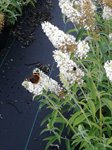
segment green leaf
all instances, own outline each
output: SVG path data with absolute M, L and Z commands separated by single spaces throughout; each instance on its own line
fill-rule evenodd
M 83 106 L 83 108 L 88 109 L 89 109 L 87 104 L 84 102 L 83 103 L 83 98 L 82 101 L 79 101 L 78 104 Z M 84 100 L 85 102 L 85 99 Z
M 106 145 L 101 144 L 103 143 L 99 143 L 95 146 L 97 149 L 98 150 L 107 150 L 105 146 Z
M 69 123 L 72 124 L 73 124 L 74 120 L 81 114 L 81 111 L 77 111 L 79 112 L 75 112 L 71 117 L 69 120 Z
M 95 100 L 96 100 L 97 96 L 97 92 L 94 82 L 89 78 L 87 78 L 87 86 L 90 91 L 90 93 L 89 93 L 91 98 Z
M 97 126 L 99 125 L 89 120 L 90 124 L 95 127 L 95 128 L 100 129 L 100 126 Z
M 102 98 L 103 103 L 106 105 L 111 112 L 112 114 L 112 101 L 108 99 L 104 98 Z
M 48 150 L 49 146 L 54 143 L 57 139 L 57 137 L 55 136 L 51 136 L 44 139 L 45 142 L 47 139 L 48 142 L 46 146 L 45 150 Z
M 112 144 L 112 137 L 110 137 L 107 141 L 108 146 L 109 145 Z
M 68 139 L 65 140 L 66 150 L 71 150 L 70 144 L 70 140 Z
M 85 31 L 85 29 L 83 28 L 81 28 L 78 33 L 76 37 L 76 41 L 78 41 L 82 38 Z
M 49 114 L 42 120 L 44 121 L 42 121 L 40 126 L 44 126 L 42 125 L 48 121 L 49 118 L 50 120 L 51 114 Z
M 40 135 L 46 132 L 49 132 L 49 129 L 46 128 L 42 130 L 40 134 Z
M 55 121 L 57 123 L 65 124 L 66 123 L 64 119 L 60 117 L 57 117 Z
M 90 143 L 87 143 L 85 149 L 83 150 L 94 150 L 94 146 L 89 144 Z M 98 150 L 99 150 L 99 149 L 98 148 Z
M 61 142 L 61 137 L 59 133 L 55 132 L 54 131 L 55 136 L 56 136 L 58 141 L 59 141 L 60 144 Z
M 83 150 L 81 149 L 86 150 L 94 150 L 94 146 L 87 143 L 88 142 L 83 141 L 82 143 L 81 141 L 80 149 Z
M 77 31 L 74 27 L 73 29 L 70 29 L 65 33 L 69 34 L 74 32 L 78 32 Z
M 77 138 L 73 140 L 72 145 L 78 146 L 77 145 L 79 144 L 83 141 L 83 138 L 81 142 L 81 139 L 79 138 Z
M 81 123 L 86 119 L 84 115 L 85 114 L 82 114 L 80 115 L 75 119 L 73 123 L 73 127 L 74 127 Z
M 58 113 L 57 114 L 57 110 L 56 110 L 52 112 L 51 122 L 50 123 L 52 127 L 53 127 Z
M 107 34 L 103 32 L 100 32 L 99 34 L 104 36 L 108 39 L 109 38 Z
M 89 107 L 93 117 L 95 120 L 96 109 L 94 104 L 92 100 L 88 100 L 87 103 Z

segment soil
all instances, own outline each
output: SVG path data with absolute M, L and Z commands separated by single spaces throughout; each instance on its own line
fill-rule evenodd
M 4 28 L 0 33 L 0 53 L 2 49 L 6 46 L 6 42 L 8 39 L 9 34 L 10 30 L 10 27 L 5 26 Z
M 30 7 L 25 8 L 23 16 L 19 18 L 18 22 L 15 27 L 16 31 L 21 33 L 16 35 L 16 37 L 23 37 L 23 33 L 25 33 L 27 27 L 28 32 L 31 34 L 37 39 L 32 43 L 33 40 L 28 44 L 33 43 L 28 47 L 24 49 L 24 50 L 20 48 L 20 44 L 14 37 L 14 41 L 10 36 L 8 42 L 10 46 L 5 48 L 5 52 L 2 51 L 2 55 L 4 54 L 5 56 L 1 58 L 0 62 L 0 101 L 0 150 L 24 150 L 27 145 L 26 150 L 45 150 L 46 141 L 43 141 L 46 135 L 40 135 L 41 131 L 42 131 L 43 127 L 39 127 L 43 119 L 50 112 L 46 109 L 39 111 L 40 102 L 32 99 L 32 94 L 25 90 L 21 85 L 24 79 L 32 74 L 32 70 L 36 67 L 34 66 L 37 65 L 43 69 L 48 72 L 49 70 L 48 66 L 44 66 L 40 64 L 51 64 L 51 69 L 50 74 L 53 79 L 57 79 L 58 70 L 54 69 L 56 64 L 54 66 L 54 61 L 52 56 L 52 52 L 54 48 L 50 42 L 41 29 L 40 22 L 45 20 L 45 17 L 48 21 L 53 15 L 51 22 L 57 26 L 61 29 L 65 28 L 62 18 L 59 6 L 57 0 L 52 0 L 54 6 L 50 15 L 50 9 L 52 6 L 49 4 L 46 6 L 45 0 L 36 0 L 41 10 L 37 13 L 41 14 L 36 21 L 36 23 L 33 22 L 34 26 L 32 30 L 30 28 L 30 24 L 26 26 L 21 23 L 20 29 L 17 30 L 17 27 L 20 21 L 26 24 L 26 21 L 32 22 L 32 19 L 34 16 L 29 20 L 28 14 L 30 14 Z M 34 122 L 34 117 L 36 121 L 31 134 L 30 133 L 31 129 Z M 28 17 L 25 21 L 21 21 L 25 13 L 27 18 Z M 21 46 L 27 41 L 23 39 L 19 41 L 21 41 Z M 56 149 L 58 145 L 53 145 L 52 150 Z M 27 146 L 28 137 L 30 141 Z M 28 40 L 32 39 L 30 37 Z M 60 149 L 65 149 L 64 147 Z M 48 6 L 49 8 L 45 8 Z M 33 30 L 35 30 L 35 34 L 34 32 Z M 35 114 L 37 117 L 35 118 Z M 29 133 L 31 137 L 29 137 Z M 32 32 L 28 31 L 31 30 Z M 0 56 L 1 57 L 1 52 Z
M 25 7 L 23 11 L 23 15 L 20 17 L 19 17 L 17 22 L 13 28 L 9 27 L 8 29 L 7 25 L 4 29 L 0 38 L 1 43 L 0 44 L 0 52 L 1 59 L 0 60 L 3 59 L 7 48 L 3 48 L 5 47 L 9 47 L 10 48 L 12 44 L 11 44 L 14 39 L 14 37 L 20 42 L 21 48 L 25 48 L 29 46 L 35 39 L 35 30 L 37 26 L 41 24 L 41 22 L 50 20 L 52 19 L 51 15 L 51 11 L 50 9 L 52 8 L 53 4 L 52 5 L 52 0 L 43 0 L 39 1 L 37 0 L 35 7 L 30 5 L 30 6 Z M 50 68 L 49 64 L 48 66 L 43 64 L 38 61 L 32 64 L 25 64 L 25 66 L 29 66 L 27 67 L 33 66 L 37 67 L 41 69 L 46 73 L 49 73 L 50 69 Z M 19 110 L 16 106 L 14 102 L 13 101 L 11 102 L 6 102 L 6 104 L 8 104 L 12 106 L 19 112 Z M 2 118 L 0 113 L 0 119 Z
M 13 34 L 16 38 L 19 42 L 20 41 L 22 49 L 23 48 L 28 47 L 35 39 L 35 32 L 34 34 L 35 28 L 39 25 L 40 25 L 41 22 L 50 20 L 52 18 L 51 16 L 50 9 L 51 9 L 53 5 L 52 4 L 52 0 L 45 0 L 41 1 L 37 0 L 37 2 L 34 8 L 34 6 L 29 6 L 25 7 L 23 11 L 23 15 L 20 18 L 19 17 L 14 29 Z

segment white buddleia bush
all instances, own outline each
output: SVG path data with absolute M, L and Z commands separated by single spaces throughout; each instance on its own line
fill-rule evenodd
M 52 56 L 54 60 L 49 74 L 45 70 L 44 66 L 39 68 L 34 69 L 32 75 L 24 80 L 22 84 L 28 91 L 34 95 L 35 100 L 39 100 L 39 105 L 45 114 L 45 117 L 42 122 L 43 128 L 41 134 L 47 133 L 45 139 L 47 144 L 45 149 L 47 150 L 51 148 L 61 149 L 72 150 L 112 150 L 112 1 L 110 0 L 59 0 L 59 6 L 62 13 L 67 17 L 66 26 L 69 21 L 73 23 L 74 26 L 65 32 L 64 30 L 60 30 L 59 27 L 54 25 L 49 22 L 42 22 L 41 25 L 43 31 L 48 38 L 54 47 L 54 49 L 52 52 Z M 56 68 L 55 78 L 56 80 L 53 79 L 52 74 Z
M 95 14 L 96 8 L 94 4 L 91 0 L 75 0 L 72 2 L 69 0 L 65 1 L 63 0 L 59 0 L 59 5 L 63 14 L 67 16 L 70 21 L 75 25 L 77 24 L 78 25 L 83 27 L 88 30 L 94 30 L 95 26 Z

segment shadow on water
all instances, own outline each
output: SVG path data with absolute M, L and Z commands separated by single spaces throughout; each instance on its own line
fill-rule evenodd
M 21 45 L 18 41 L 14 40 L 12 45 L 8 48 L 7 47 L 8 53 L 1 59 L 3 60 L 0 59 L 2 63 L 0 70 L 0 125 L 0 150 L 24 150 L 34 119 L 36 113 L 38 109 L 38 102 L 34 101 L 32 101 L 32 95 L 25 90 L 21 85 L 21 84 L 25 77 L 29 76 L 31 73 L 35 66 L 31 65 L 31 66 L 24 65 L 26 64 L 40 61 L 40 62 L 44 64 L 48 64 L 52 65 L 54 61 L 52 56 L 52 52 L 54 48 L 45 35 L 42 31 L 41 27 L 39 26 L 38 26 L 35 31 L 35 41 L 28 47 L 23 49 L 22 50 Z M 36 121 L 27 149 L 28 150 L 44 150 L 45 148 L 45 144 L 42 140 L 42 136 L 40 136 L 41 129 L 40 124 L 42 120 L 47 112 L 47 109 L 46 112 L 44 111 L 39 112 Z M 53 0 L 53 8 L 51 11 L 52 18 L 53 17 L 51 21 L 54 25 L 58 26 L 60 29 L 64 29 L 64 22 L 63 24 L 61 13 L 58 5 L 58 1 Z M 57 71 L 53 70 L 51 75 L 55 80 L 57 77 Z

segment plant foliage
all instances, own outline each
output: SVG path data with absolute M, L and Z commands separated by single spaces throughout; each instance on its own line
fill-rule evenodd
M 5 14 L 6 18 L 6 22 L 9 24 L 15 24 L 15 21 L 17 21 L 17 17 L 22 15 L 22 13 L 23 7 L 29 4 L 34 5 L 34 3 L 37 1 L 33 0 L 0 0 L 0 12 Z
M 83 78 L 84 82 L 81 84 L 74 83 L 70 85 L 65 87 L 64 97 L 57 96 L 56 94 L 43 92 L 44 99 L 41 100 L 41 108 L 46 108 L 50 110 L 50 113 L 46 116 L 41 125 L 45 125 L 45 127 L 41 134 L 48 132 L 49 136 L 44 139 L 47 143 L 46 150 L 50 147 L 51 144 L 56 143 L 60 145 L 64 142 L 67 150 L 72 150 L 76 149 L 81 150 L 112 150 L 112 82 L 108 78 L 105 71 L 104 67 L 104 63 L 108 60 L 112 60 L 112 39 L 110 39 L 108 35 L 112 33 L 112 17 L 108 20 L 102 18 L 102 7 L 100 12 L 99 9 L 96 13 L 95 20 L 96 18 L 96 28 L 93 30 L 86 30 L 84 27 L 76 26 L 72 29 L 71 29 L 66 33 L 75 33 L 76 37 L 76 41 L 78 42 L 83 39 L 88 39 L 89 45 L 91 50 L 88 52 L 88 56 L 84 59 L 80 59 L 75 57 L 71 53 L 71 59 L 82 68 L 86 75 Z M 38 95 L 37 98 L 38 100 Z

